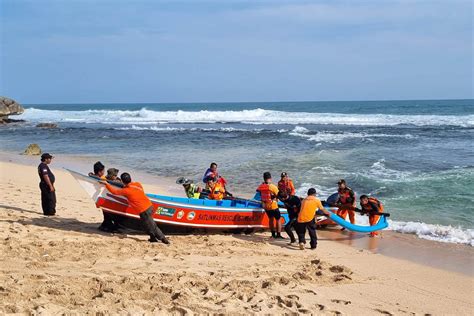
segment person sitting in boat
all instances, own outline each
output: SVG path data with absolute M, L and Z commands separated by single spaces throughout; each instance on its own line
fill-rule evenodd
M 119 227 L 118 223 L 116 223 L 111 215 L 107 212 L 103 212 L 103 221 L 99 227 L 98 228 L 100 231 L 113 233 L 119 231 Z M 93 166 L 94 173 L 89 173 L 89 176 L 99 179 L 103 180 L 107 180 L 105 174 L 105 166 L 99 161 L 97 161 Z
M 281 179 L 278 183 L 278 188 L 280 192 L 285 192 L 287 196 L 294 196 L 296 193 L 294 185 L 291 179 L 289 178 L 287 173 L 286 172 L 282 172 L 281 175 Z
M 209 193 L 208 198 L 212 200 L 223 200 L 226 195 L 226 191 L 225 188 L 221 182 L 216 178 L 209 178 L 207 184 L 208 190 L 209 188 Z
M 360 198 L 360 203 L 362 214 L 367 214 L 369 217 L 369 224 L 372 226 L 377 224 L 379 220 L 380 217 L 379 213 L 383 213 L 384 208 L 381 202 L 377 199 L 373 197 L 370 197 L 366 195 L 361 195 Z M 378 232 L 371 232 L 369 237 L 374 237 L 378 235 Z
M 176 183 L 179 184 L 183 185 L 183 187 L 188 198 L 199 199 L 201 198 L 201 193 L 204 191 L 198 185 L 194 184 L 192 180 L 187 179 L 183 177 L 181 177 L 177 179 Z
M 138 213 L 144 225 L 146 231 L 150 236 L 149 242 L 156 242 L 161 241 L 166 244 L 169 244 L 169 241 L 158 227 L 152 216 L 154 211 L 152 203 L 145 193 L 142 185 L 138 182 L 133 182 L 129 173 L 122 173 L 120 177 L 124 185 L 124 188 L 118 188 L 111 185 L 105 181 L 100 181 L 100 183 L 105 184 L 108 191 L 115 195 L 125 196 L 129 205 L 132 210 Z
M 354 211 L 356 207 L 356 197 L 354 192 L 351 188 L 346 185 L 346 181 L 342 178 L 338 183 L 338 199 L 335 206 L 338 206 L 338 210 L 336 214 L 345 220 L 348 214 L 349 216 L 350 222 L 355 225 L 355 213 Z M 344 228 L 340 229 L 344 231 Z
M 290 239 L 290 244 L 296 243 L 296 240 L 292 229 L 296 230 L 296 223 L 298 214 L 300 210 L 301 204 L 301 200 L 298 196 L 294 195 L 288 195 L 286 191 L 279 191 L 278 196 L 279 200 L 284 204 L 286 209 L 288 213 L 289 219 L 288 223 L 286 224 L 284 228 Z
M 215 178 L 225 187 L 227 183 L 226 179 L 223 177 L 219 175 L 217 168 L 217 163 L 213 162 L 212 162 L 210 166 L 206 171 L 204 174 L 203 178 L 203 182 L 207 185 L 209 179 L 214 178 Z
M 97 161 L 93 166 L 94 173 L 91 172 L 88 174 L 89 176 L 104 180 L 106 180 L 105 171 L 105 166 L 99 161 Z
M 107 171 L 107 175 L 104 177 L 109 181 L 111 181 L 118 184 L 122 184 L 122 182 L 120 178 L 118 176 L 119 170 L 115 168 L 109 168 Z
M 260 184 L 256 191 L 260 193 L 261 202 L 264 209 L 269 219 L 269 227 L 271 231 L 272 238 L 285 239 L 281 235 L 281 221 L 280 223 L 281 214 L 278 206 L 278 202 L 277 198 L 279 193 L 278 189 L 272 182 L 272 177 L 269 171 L 263 174 L 264 183 Z

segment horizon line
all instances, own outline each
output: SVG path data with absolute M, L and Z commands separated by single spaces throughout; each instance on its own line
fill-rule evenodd
M 63 103 L 65 102 L 57 103 L 21 103 L 19 104 L 28 105 L 84 105 L 88 104 L 95 105 L 100 104 L 104 105 L 115 104 L 182 104 L 230 104 L 261 103 L 302 103 L 317 102 L 321 103 L 326 102 L 330 103 L 333 102 L 377 102 L 406 101 L 465 101 L 474 100 L 474 98 L 466 98 L 452 99 L 449 98 L 445 99 L 384 99 L 362 100 L 323 100 L 287 101 L 213 101 L 191 102 L 108 102 L 91 102 L 69 103 Z

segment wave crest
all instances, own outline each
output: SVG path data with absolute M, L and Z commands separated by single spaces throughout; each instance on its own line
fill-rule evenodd
M 449 115 L 420 115 L 356 114 L 324 113 L 292 112 L 265 110 L 260 108 L 240 111 L 210 111 L 206 110 L 198 111 L 154 111 L 144 108 L 135 111 L 127 110 L 99 110 L 71 111 L 49 110 L 32 108 L 28 108 L 20 118 L 31 121 L 47 121 L 115 124 L 192 123 L 233 123 L 256 124 L 288 124 L 292 125 L 307 124 L 371 126 L 388 126 L 403 125 L 426 126 L 451 126 L 470 127 L 474 126 L 474 115 L 461 116 Z M 305 134 L 301 127 L 293 132 Z

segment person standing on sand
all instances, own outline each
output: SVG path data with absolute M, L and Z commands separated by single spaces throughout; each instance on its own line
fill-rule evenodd
M 284 230 L 288 235 L 290 239 L 290 244 L 297 242 L 294 235 L 292 229 L 296 229 L 296 225 L 298 214 L 300 210 L 301 206 L 301 200 L 298 196 L 294 195 L 291 196 L 287 195 L 285 191 L 280 191 L 278 195 L 279 200 L 284 204 L 287 210 L 289 219 L 288 223 L 285 225 Z
M 256 191 L 260 193 L 262 205 L 269 219 L 269 225 L 271 232 L 272 238 L 285 239 L 281 235 L 281 221 L 280 223 L 281 214 L 278 206 L 278 202 L 277 197 L 279 192 L 277 187 L 272 183 L 272 178 L 270 172 L 265 172 L 263 175 L 264 182 L 258 187 Z
M 153 212 L 153 206 L 150 200 L 146 195 L 140 182 L 133 182 L 129 173 L 122 173 L 120 177 L 124 185 L 122 189 L 114 187 L 105 181 L 100 181 L 100 183 L 105 184 L 106 187 L 112 194 L 124 196 L 127 198 L 129 204 L 133 211 L 138 212 L 146 231 L 150 236 L 149 242 L 156 242 L 161 241 L 166 244 L 170 244 L 168 240 L 160 229 L 159 229 L 152 216 Z
M 336 214 L 345 220 L 348 214 L 351 223 L 355 225 L 355 213 L 354 211 L 356 207 L 356 197 L 354 192 L 351 188 L 346 185 L 346 181 L 342 178 L 338 183 L 338 199 L 336 204 L 339 208 Z M 345 228 L 340 229 L 344 230 Z
M 41 157 L 41 162 L 38 167 L 38 172 L 40 179 L 39 187 L 40 187 L 43 214 L 47 216 L 54 216 L 56 212 L 56 197 L 54 184 L 55 180 L 55 176 L 51 171 L 48 165 L 52 162 L 53 156 L 48 153 L 44 153 Z
M 299 248 L 304 251 L 305 239 L 305 234 L 307 229 L 310 237 L 310 243 L 311 249 L 316 249 L 317 245 L 317 239 L 315 217 L 317 211 L 319 210 L 325 214 L 329 216 L 329 212 L 324 208 L 320 200 L 316 196 L 316 191 L 314 188 L 310 188 L 307 193 L 307 197 L 303 200 L 301 205 L 301 209 L 298 215 L 297 223 L 296 228 L 298 236 L 299 242 Z

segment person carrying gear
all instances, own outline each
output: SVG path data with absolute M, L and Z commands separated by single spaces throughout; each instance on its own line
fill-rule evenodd
M 264 182 L 258 187 L 256 191 L 260 193 L 262 205 L 269 219 L 269 225 L 271 232 L 272 238 L 285 239 L 281 235 L 281 221 L 280 223 L 281 214 L 278 205 L 278 201 L 277 197 L 279 192 L 277 187 L 272 183 L 272 178 L 270 172 L 265 172 L 263 175 Z
M 278 188 L 280 192 L 285 192 L 287 196 L 294 196 L 296 192 L 295 189 L 294 185 L 291 179 L 289 178 L 287 173 L 286 172 L 282 172 L 281 175 L 281 179 L 278 183 Z
M 225 188 L 222 183 L 217 180 L 219 179 L 213 178 L 209 178 L 207 184 L 208 187 L 210 192 L 208 196 L 209 199 L 214 200 L 223 200 L 226 195 L 226 191 Z
M 369 222 L 370 226 L 376 225 L 378 223 L 380 216 L 378 213 L 383 213 L 384 209 L 384 208 L 381 202 L 377 199 L 373 197 L 370 197 L 366 195 L 361 195 L 360 198 L 360 203 L 362 210 L 363 215 L 364 213 L 368 214 L 369 218 Z M 378 235 L 377 231 L 370 233 L 370 237 L 374 237 Z
M 348 214 L 351 223 L 355 225 L 355 214 L 354 210 L 356 206 L 356 198 L 355 194 L 351 188 L 346 185 L 346 181 L 342 178 L 338 183 L 338 199 L 336 203 L 339 209 L 337 210 L 336 214 L 345 220 Z M 340 229 L 344 230 L 345 228 Z
M 114 187 L 105 181 L 100 181 L 100 183 L 105 184 L 108 191 L 115 195 L 125 196 L 131 209 L 139 214 L 141 220 L 146 231 L 150 236 L 149 242 L 156 242 L 161 241 L 166 244 L 170 244 L 168 240 L 159 228 L 153 219 L 152 215 L 154 211 L 153 206 L 150 200 L 146 195 L 141 184 L 138 182 L 133 182 L 129 173 L 122 173 L 121 177 L 120 177 L 124 185 L 124 189 Z
M 181 177 L 177 179 L 176 183 L 179 184 L 183 185 L 186 195 L 188 198 L 199 199 L 201 198 L 201 194 L 203 190 L 197 185 L 192 182 L 194 181 L 184 178 L 185 177 Z
M 310 237 L 310 243 L 311 249 L 316 249 L 317 245 L 317 239 L 315 217 L 318 210 L 325 214 L 329 216 L 330 213 L 324 208 L 320 200 L 316 196 L 316 191 L 314 188 L 310 188 L 307 193 L 307 197 L 302 201 L 300 211 L 298 215 L 297 222 L 297 231 L 299 242 L 299 246 L 300 250 L 305 250 L 305 234 L 307 229 Z
M 301 204 L 301 200 L 298 196 L 292 195 L 293 196 L 288 195 L 283 191 L 279 191 L 278 196 L 279 200 L 284 204 L 286 209 L 288 213 L 289 219 L 288 223 L 285 225 L 284 230 L 288 235 L 290 239 L 290 244 L 296 243 L 296 240 L 292 230 L 293 228 L 296 232 L 296 226 L 298 214 L 300 210 Z
M 40 180 L 39 186 L 41 193 L 41 198 L 43 214 L 46 216 L 54 216 L 56 213 L 56 197 L 54 184 L 55 182 L 55 176 L 51 171 L 48 165 L 52 162 L 53 156 L 48 153 L 44 153 L 41 157 L 41 162 L 38 166 L 38 173 Z

